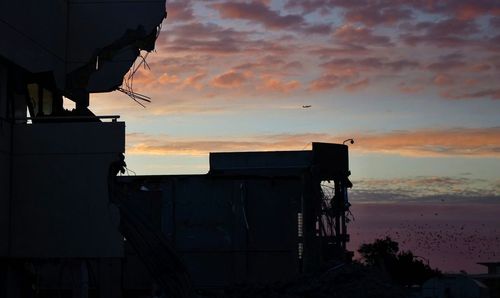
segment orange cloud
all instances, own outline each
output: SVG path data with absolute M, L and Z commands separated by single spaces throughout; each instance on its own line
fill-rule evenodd
M 397 153 L 402 155 L 421 156 L 489 156 L 500 157 L 500 127 L 495 127 L 491 128 L 461 128 L 442 130 L 435 130 L 431 129 L 414 131 L 397 131 L 385 134 L 371 135 L 362 135 L 357 138 L 357 142 L 363 151 L 370 152 L 374 151 L 378 152 Z
M 244 84 L 247 79 L 248 75 L 246 75 L 243 73 L 234 71 L 231 71 L 224 73 L 215 77 L 212 81 L 213 86 L 221 88 L 232 88 L 239 87 Z
M 170 75 L 166 73 L 164 73 L 158 78 L 158 82 L 163 85 L 168 84 L 174 84 L 179 82 L 181 80 L 175 75 Z
M 490 128 L 459 128 L 438 130 L 434 129 L 427 129 L 412 131 L 397 131 L 375 134 L 353 133 L 349 135 L 356 139 L 355 145 L 351 146 L 351 150 L 367 153 L 377 153 L 396 154 L 405 156 L 424 157 L 441 157 L 452 156 L 475 157 L 500 157 L 500 126 Z M 205 139 L 175 138 L 167 136 L 151 136 L 140 134 L 128 134 L 127 141 L 129 145 L 126 153 L 135 154 L 145 154 L 162 155 L 166 154 L 179 155 L 202 155 L 215 151 L 290 150 L 302 150 L 304 146 L 314 141 L 331 142 L 340 142 L 349 136 L 332 135 L 321 133 L 307 133 L 305 134 L 285 134 L 252 136 L 227 139 Z
M 475 64 L 473 65 L 469 68 L 471 72 L 482 72 L 487 71 L 491 69 L 491 66 L 489 64 L 483 63 L 478 63 L 480 64 Z
M 449 85 L 453 83 L 453 79 L 449 76 L 445 74 L 439 74 L 434 77 L 433 82 L 436 85 L 440 86 L 444 86 Z
M 298 89 L 301 85 L 299 81 L 294 80 L 286 82 L 276 78 L 274 78 L 270 76 L 264 76 L 263 79 L 263 88 L 261 89 L 272 91 L 284 93 L 287 93 L 294 90 Z
M 203 88 L 203 84 L 201 82 L 207 75 L 206 73 L 202 72 L 201 73 L 197 73 L 184 79 L 183 83 L 183 87 L 191 87 L 199 90 Z
M 415 85 L 405 83 L 401 83 L 400 85 L 399 83 L 399 91 L 403 93 L 409 94 L 413 94 L 421 92 L 424 88 L 425 87 L 419 84 L 413 84 Z

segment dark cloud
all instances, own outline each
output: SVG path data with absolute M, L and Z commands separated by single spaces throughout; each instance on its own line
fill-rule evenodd
M 449 71 L 455 69 L 464 67 L 466 65 L 465 62 L 458 60 L 448 60 L 444 61 L 441 61 L 429 64 L 427 67 L 428 69 L 436 72 Z
M 353 181 L 354 187 L 351 192 L 351 197 L 358 202 L 394 202 L 441 203 L 496 203 L 500 203 L 500 195 L 498 187 L 495 185 L 495 181 L 465 177 L 433 176 L 420 176 L 420 177 L 385 179 L 362 179 Z
M 384 46 L 384 47 L 392 45 L 390 38 L 386 36 L 380 35 L 375 34 L 372 29 L 365 27 L 358 27 L 351 25 L 344 25 L 338 28 L 337 28 L 334 34 L 335 40 L 343 44 L 350 44 L 366 46 Z
M 307 22 L 302 15 L 296 14 L 290 14 L 284 15 L 279 12 L 272 10 L 265 1 L 255 1 L 253 2 L 229 2 L 215 3 L 210 5 L 213 9 L 217 10 L 221 18 L 227 19 L 244 20 L 262 25 L 264 27 L 269 30 L 291 30 L 298 33 L 313 34 L 330 34 L 332 30 L 331 24 L 311 24 Z
M 265 40 L 253 38 L 255 32 L 249 31 L 238 31 L 231 28 L 226 28 L 216 24 L 195 22 L 172 26 L 160 36 L 159 45 L 165 52 L 187 52 L 205 54 L 234 54 L 244 52 L 266 52 L 270 53 L 279 52 L 283 53 L 288 50 L 278 42 L 273 40 Z
M 375 77 L 383 75 L 390 76 L 407 69 L 412 69 L 417 68 L 420 64 L 419 62 L 405 59 L 400 59 L 392 61 L 381 57 L 369 57 L 365 58 L 340 58 L 332 59 L 319 65 L 324 69 L 324 73 L 318 78 L 312 81 L 309 89 L 313 91 L 322 91 L 336 88 L 343 85 L 345 90 L 353 92 L 360 90 L 368 86 L 369 78 L 358 79 L 361 75 Z
M 418 23 L 413 27 L 411 31 L 400 35 L 400 39 L 409 45 L 414 46 L 420 44 L 427 44 L 442 47 L 461 47 L 474 45 L 478 45 L 478 39 L 474 35 L 479 32 L 479 28 L 475 22 L 467 20 L 467 21 L 455 19 L 447 19 L 442 21 L 432 22 L 424 22 Z
M 191 1 L 181 0 L 183 1 L 168 1 L 166 5 L 168 17 L 168 22 L 185 22 L 194 20 L 195 18 L 192 7 Z
M 397 0 L 379 0 L 375 1 L 367 0 L 288 0 L 285 7 L 289 9 L 299 9 L 306 14 L 314 12 L 328 12 L 335 8 L 340 8 L 344 10 L 347 20 L 362 22 L 368 25 L 391 24 L 402 20 L 406 20 L 412 16 L 417 12 L 442 15 L 462 20 L 471 20 L 485 15 L 500 16 L 500 5 L 499 1 L 483 0 L 472 1 L 468 0 L 417 1 Z
M 330 34 L 332 31 L 332 26 L 328 24 L 318 24 L 316 25 L 308 25 L 301 27 L 300 31 L 309 34 Z
M 261 2 L 223 2 L 221 3 L 216 3 L 211 5 L 211 7 L 217 10 L 222 18 L 229 19 L 239 19 L 254 22 L 262 25 L 268 29 L 273 30 L 299 27 L 305 24 L 303 17 L 299 15 L 282 15 L 277 12 L 270 9 L 269 6 Z
M 494 17 L 496 18 L 491 18 L 490 21 L 490 26 L 493 28 L 500 29 L 500 17 Z
M 368 5 L 362 7 L 350 9 L 345 14 L 345 20 L 348 22 L 357 22 L 362 23 L 368 26 L 375 26 L 383 24 L 387 25 L 391 25 L 399 22 L 404 20 L 406 21 L 412 19 L 413 15 L 412 10 L 404 8 L 398 7 L 391 7 L 381 8 L 376 5 Z
M 451 91 L 443 92 L 443 97 L 451 99 L 467 99 L 488 98 L 494 100 L 500 100 L 500 88 L 494 88 L 490 89 L 486 89 L 470 92 Z
M 400 71 L 404 69 L 411 69 L 419 66 L 418 62 L 410 60 L 402 59 L 391 61 L 383 58 L 375 57 L 367 57 L 369 58 L 355 59 L 349 58 L 333 59 L 327 62 L 320 65 L 324 68 L 331 69 L 344 69 L 342 68 L 354 69 L 358 71 L 367 70 L 377 70 L 386 69 L 394 71 Z
M 310 54 L 317 56 L 322 59 L 329 59 L 336 56 L 343 55 L 350 55 L 348 56 L 357 55 L 361 55 L 365 54 L 369 52 L 365 46 L 359 45 L 348 44 L 344 44 L 337 47 L 318 47 L 310 50 Z
M 325 73 L 318 78 L 312 81 L 309 86 L 309 90 L 314 91 L 321 91 L 333 89 L 338 87 L 342 85 L 345 80 L 345 79 L 338 75 L 330 73 Z

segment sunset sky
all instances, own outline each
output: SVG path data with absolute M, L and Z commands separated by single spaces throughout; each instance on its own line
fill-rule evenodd
M 310 149 L 311 141 L 338 142 L 354 137 L 355 144 L 350 146 L 353 210 L 366 215 L 353 224 L 354 243 L 373 238 L 388 227 L 372 233 L 375 225 L 365 223 L 383 218 L 381 222 L 411 236 L 411 229 L 403 226 L 405 213 L 413 225 L 431 224 L 427 232 L 442 226 L 451 237 L 446 244 L 455 243 L 463 249 L 469 234 L 484 235 L 477 242 L 488 247 L 481 256 L 474 250 L 464 253 L 466 261 L 457 261 L 458 252 L 431 256 L 431 264 L 447 270 L 482 271 L 473 264 L 477 261 L 500 261 L 500 220 L 493 215 L 500 210 L 500 1 L 484 0 L 468 1 L 351 0 L 167 1 L 168 18 L 164 21 L 155 52 L 146 57 L 150 69 L 142 68 L 133 76 L 134 91 L 151 96 L 152 103 L 143 108 L 121 93 L 92 95 L 91 105 L 95 114 L 119 114 L 127 124 L 126 162 L 138 174 L 207 173 L 209 151 L 296 150 Z M 425 254 L 421 244 L 413 238 L 404 248 Z M 392 231 L 394 239 L 403 239 Z

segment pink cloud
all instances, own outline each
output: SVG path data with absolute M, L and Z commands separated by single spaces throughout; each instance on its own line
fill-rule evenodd
M 168 84 L 175 84 L 179 82 L 181 80 L 175 75 L 168 75 L 167 73 L 164 73 L 158 78 L 158 82 L 163 85 Z
M 191 21 L 195 19 L 193 12 L 191 1 L 182 0 L 184 1 L 168 1 L 166 5 L 168 14 L 168 21 L 171 22 L 180 22 Z
M 234 88 L 242 86 L 247 80 L 248 76 L 248 75 L 245 74 L 240 72 L 233 71 L 229 71 L 229 72 L 224 73 L 217 76 L 212 80 L 212 85 L 219 88 Z
M 368 49 L 362 45 L 344 44 L 336 47 L 331 47 L 321 46 L 310 50 L 310 54 L 317 56 L 322 59 L 328 59 L 335 56 L 340 55 L 346 55 L 350 56 L 355 55 L 362 55 L 368 53 Z
M 456 70 L 462 68 L 464 68 L 466 65 L 465 61 L 463 61 L 463 55 L 458 53 L 453 54 L 441 56 L 437 62 L 430 63 L 430 64 L 426 66 L 426 68 L 432 71 L 440 72 L 445 71 Z
M 187 77 L 183 80 L 182 85 L 184 88 L 189 87 L 194 88 L 199 90 L 203 88 L 203 85 L 202 80 L 206 78 L 207 76 L 208 75 L 204 72 L 200 72 L 198 73 L 194 73 L 196 74 Z
M 379 8 L 375 5 L 370 5 L 362 7 L 351 9 L 346 12 L 345 17 L 346 22 L 357 22 L 362 23 L 368 26 L 374 26 L 382 24 L 391 25 L 399 22 L 403 20 L 407 20 L 411 19 L 413 14 L 411 10 L 394 5 L 394 7 Z
M 414 94 L 419 93 L 424 90 L 425 87 L 421 84 L 415 83 L 403 82 L 398 85 L 398 88 L 400 92 L 408 94 Z
M 319 78 L 314 80 L 310 83 L 309 90 L 314 91 L 321 91 L 333 89 L 338 87 L 341 86 L 342 82 L 342 78 L 337 75 L 329 73 L 325 73 L 320 77 Z
M 349 44 L 357 44 L 371 46 L 390 46 L 391 44 L 390 38 L 386 36 L 378 35 L 374 34 L 372 30 L 365 27 L 358 27 L 348 24 L 347 24 L 340 27 L 335 31 L 334 36 L 339 42 Z
M 427 44 L 442 47 L 455 47 L 476 46 L 480 43 L 474 35 L 480 31 L 476 23 L 472 21 L 467 21 L 450 18 L 441 21 L 433 22 L 422 22 L 415 25 L 410 32 L 400 34 L 400 39 L 406 43 L 412 46 L 419 44 Z
M 347 91 L 352 92 L 358 91 L 365 88 L 369 85 L 369 79 L 366 78 L 359 81 L 354 82 L 349 84 L 344 87 Z
M 477 63 L 479 64 L 474 64 L 469 67 L 469 70 L 472 72 L 483 72 L 487 71 L 491 69 L 491 66 L 489 64 L 483 63 Z
M 265 90 L 283 93 L 287 93 L 296 89 L 300 88 L 301 84 L 298 80 L 285 81 L 268 75 L 264 75 L 262 79 L 263 86 L 260 88 Z
M 229 19 L 240 19 L 254 22 L 262 25 L 269 29 L 274 30 L 301 26 L 304 24 L 304 19 L 299 15 L 281 15 L 277 12 L 270 9 L 269 6 L 261 2 L 223 2 L 221 3 L 212 4 L 211 7 L 217 10 L 222 18 Z
M 439 74 L 434 77 L 433 82 L 435 85 L 442 86 L 446 86 L 451 84 L 455 82 L 454 81 L 453 78 L 448 75 L 444 74 Z

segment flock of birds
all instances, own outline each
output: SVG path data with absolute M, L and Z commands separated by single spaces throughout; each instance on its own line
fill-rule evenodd
M 400 243 L 402 249 L 408 247 L 426 254 L 438 252 L 452 252 L 461 256 L 468 256 L 482 258 L 500 257 L 500 230 L 481 224 L 479 227 L 475 226 L 468 226 L 461 224 L 444 223 L 442 224 L 427 224 L 401 223 L 399 229 L 388 233 L 393 235 L 394 239 Z
M 375 238 L 384 238 L 388 236 L 399 243 L 399 251 L 408 250 L 412 251 L 415 255 L 434 259 L 439 258 L 442 263 L 457 261 L 456 258 L 468 259 L 475 263 L 482 261 L 498 261 L 500 258 L 500 227 L 493 226 L 483 223 L 457 224 L 458 223 L 418 223 L 407 221 L 394 226 L 383 231 L 378 232 Z M 351 230 L 356 235 L 360 235 L 360 231 Z

